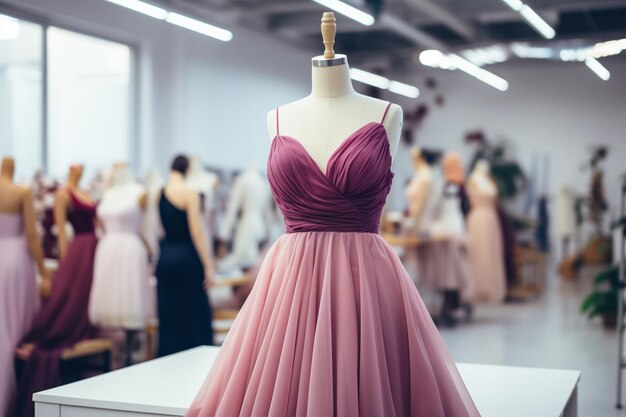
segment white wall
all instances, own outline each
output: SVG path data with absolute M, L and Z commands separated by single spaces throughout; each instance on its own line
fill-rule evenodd
M 589 172 L 581 172 L 580 166 L 588 161 L 590 145 L 604 144 L 610 146 L 610 154 L 605 164 L 606 190 L 614 209 L 617 205 L 617 194 L 620 176 L 626 172 L 626 61 L 622 57 L 602 60 L 613 75 L 611 81 L 603 82 L 581 63 L 539 63 L 533 62 L 494 66 L 488 68 L 510 81 L 510 90 L 502 93 L 460 72 L 432 71 L 417 66 L 414 74 L 397 74 L 396 78 L 420 85 L 423 94 L 418 100 L 402 104 L 414 106 L 416 102 L 427 102 L 431 110 L 416 138 L 417 144 L 460 152 L 468 161 L 473 149 L 464 143 L 465 132 L 482 129 L 490 138 L 505 137 L 514 141 L 519 159 L 528 171 L 533 154 L 550 156 L 549 192 L 553 197 L 561 184 L 568 184 L 583 194 L 589 186 Z M 406 149 L 398 154 L 395 165 L 397 176 L 395 183 L 394 204 L 402 205 L 401 187 L 410 172 L 409 157 Z M 424 87 L 424 80 L 431 75 L 439 82 L 436 91 Z M 439 93 L 445 97 L 444 107 L 438 107 L 433 104 L 433 95 Z M 394 99 L 401 102 L 396 95 Z
M 266 112 L 276 106 L 307 94 L 309 89 L 309 54 L 289 47 L 263 35 L 240 27 L 231 27 L 235 40 L 226 43 L 147 17 L 101 0 L 4 0 L 25 11 L 49 19 L 51 23 L 137 46 L 139 72 L 139 164 L 142 171 L 153 166 L 164 172 L 174 152 L 181 151 L 197 153 L 206 162 L 225 167 L 242 167 L 251 162 L 264 169 L 269 145 L 265 125 Z

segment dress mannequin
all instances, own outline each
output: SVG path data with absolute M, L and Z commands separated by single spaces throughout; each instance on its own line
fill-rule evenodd
M 94 268 L 94 259 L 97 243 L 95 231 L 95 218 L 96 206 L 87 194 L 77 189 L 84 170 L 81 165 L 71 165 L 67 185 L 57 192 L 55 204 L 55 221 L 59 239 L 60 257 L 59 267 L 55 275 L 50 296 L 35 318 L 31 331 L 23 340 L 27 345 L 22 348 L 30 351 L 20 379 L 18 401 L 18 416 L 33 415 L 32 393 L 60 385 L 60 357 L 63 349 L 94 335 L 94 329 L 88 319 L 88 307 Z M 68 243 L 65 227 L 66 221 L 70 222 L 74 232 L 72 241 Z
M 392 182 L 390 141 L 397 145 L 400 110 L 394 107 L 393 117 L 384 119 L 386 103 L 338 90 L 335 97 L 319 98 L 315 75 L 313 93 L 310 97 L 285 106 L 285 133 L 294 137 L 281 135 L 278 113 L 270 114 L 268 124 L 273 141 L 267 164 L 269 182 L 277 204 L 285 218 L 286 232 L 268 250 L 252 291 L 234 323 L 206 379 L 185 417 L 229 416 L 330 416 L 355 417 L 359 415 L 433 417 L 479 417 L 478 412 L 421 299 L 393 249 L 378 234 L 380 216 Z M 324 79 L 344 70 L 344 81 L 349 84 L 345 61 L 342 69 L 317 68 Z M 325 13 L 322 22 L 333 20 L 332 13 Z
M 235 229 L 232 253 L 227 256 L 220 264 L 220 269 L 225 272 L 237 267 L 246 269 L 250 267 L 256 262 L 259 255 L 261 246 L 268 237 L 271 220 L 271 196 L 267 181 L 254 165 L 249 165 L 239 176 L 235 181 L 228 205 L 222 236 L 222 240 L 229 240 L 232 230 Z
M 482 159 L 477 164 L 470 177 L 468 190 L 472 208 L 468 217 L 468 227 L 470 243 L 469 250 L 476 286 L 476 300 L 480 302 L 497 303 L 503 301 L 506 294 L 506 276 L 504 262 L 503 238 L 496 210 L 498 191 L 496 185 L 491 178 L 489 164 Z
M 2 161 L 0 172 L 0 304 L 2 311 L 0 318 L 0 416 L 13 416 L 12 410 L 16 397 L 16 389 L 14 369 L 14 352 L 21 339 L 31 327 L 39 305 L 37 286 L 33 261 L 35 262 L 40 275 L 49 283 L 48 277 L 44 266 L 43 255 L 37 230 L 33 196 L 30 190 L 15 185 L 13 181 L 15 162 L 12 157 L 4 157 Z
M 100 222 L 104 230 L 104 236 L 100 239 L 95 256 L 94 277 L 90 298 L 89 313 L 91 322 L 105 328 L 125 329 L 127 337 L 126 352 L 126 364 L 131 365 L 132 342 L 135 331 L 143 329 L 154 315 L 154 302 L 149 282 L 148 251 L 140 236 L 147 200 L 145 188 L 134 181 L 129 164 L 124 162 L 115 164 L 112 169 L 109 188 L 105 191 L 97 212 Z
M 156 269 L 159 325 L 159 339 L 158 356 L 163 356 L 202 345 L 213 345 L 212 314 L 208 296 L 206 290 L 213 284 L 213 261 L 206 245 L 206 238 L 202 224 L 202 207 L 201 196 L 187 185 L 185 179 L 189 166 L 189 160 L 185 155 L 179 155 L 173 160 L 169 178 L 161 193 L 159 204 L 160 218 L 164 233 L 160 246 L 160 254 Z
M 288 136 L 300 142 L 321 170 L 325 173 L 329 159 L 335 151 L 349 136 L 368 123 L 381 121 L 386 108 L 387 102 L 356 93 L 352 85 L 346 55 L 335 55 L 316 56 L 312 60 L 312 87 L 310 95 L 269 112 L 267 116 L 267 126 L 271 141 L 279 134 Z M 383 123 L 390 146 L 390 152 L 393 158 L 398 147 L 402 126 L 402 110 L 400 106 L 393 104 L 389 107 Z
M 79 184 L 85 168 L 81 165 L 77 164 L 70 166 L 68 178 L 66 186 L 58 191 L 55 198 L 55 206 L 54 211 L 55 223 L 58 235 L 59 259 L 62 260 L 67 251 L 68 243 L 68 239 L 66 227 L 67 219 L 67 214 L 72 206 L 71 194 L 75 196 L 79 202 L 89 205 L 95 205 L 91 197 L 79 189 Z
M 409 184 L 406 188 L 405 195 L 408 202 L 409 210 L 409 215 L 414 222 L 418 233 L 428 233 L 433 220 L 435 206 L 437 198 L 433 171 L 423 156 L 422 151 L 416 147 L 411 150 L 412 161 L 415 173 Z

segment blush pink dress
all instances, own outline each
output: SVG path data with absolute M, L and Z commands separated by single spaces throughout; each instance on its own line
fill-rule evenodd
M 476 301 L 480 303 L 501 303 L 506 297 L 506 276 L 503 252 L 504 254 L 503 238 L 496 209 L 497 199 L 497 189 L 494 183 L 490 190 L 472 186 L 468 189 L 472 208 L 468 216 L 469 252 L 476 288 Z
M 269 250 L 252 292 L 244 305 L 200 391 L 187 413 L 186 417 L 331 417 L 401 417 L 475 417 L 479 414 L 455 366 L 414 285 L 394 251 L 378 234 L 378 223 L 393 177 L 388 139 L 382 121 L 369 123 L 351 134 L 331 156 L 326 175 L 296 139 L 278 133 L 273 141 L 268 162 L 268 178 L 277 203 L 285 218 L 287 231 Z
M 27 239 L 25 235 L 22 215 L 18 213 L 0 213 L 0 416 L 13 416 L 12 408 L 15 404 L 17 390 L 14 367 L 15 350 L 22 338 L 30 329 L 39 306 L 39 300 L 33 259 L 29 252 Z

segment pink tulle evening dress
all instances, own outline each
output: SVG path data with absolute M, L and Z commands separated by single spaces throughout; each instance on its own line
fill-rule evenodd
M 285 219 L 287 231 L 269 250 L 254 287 L 224 343 L 217 359 L 186 415 L 190 417 L 331 417 L 400 417 L 475 417 L 479 414 L 455 366 L 414 285 L 393 249 L 378 234 L 378 223 L 393 177 L 388 139 L 382 121 L 368 123 L 350 135 L 331 156 L 325 175 L 297 139 L 277 133 L 272 144 L 267 168 L 272 191 Z
M 31 327 L 39 305 L 35 272 L 24 231 L 23 218 L 20 213 L 0 213 L 0 416 L 13 416 L 11 410 L 15 404 L 16 396 L 16 386 L 14 366 L 15 349 L 21 340 Z

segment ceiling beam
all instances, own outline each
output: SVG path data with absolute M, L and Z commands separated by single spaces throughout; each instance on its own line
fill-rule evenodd
M 233 11 L 244 12 L 250 15 L 265 16 L 275 14 L 288 14 L 295 13 L 320 12 L 324 10 L 320 5 L 312 1 L 298 2 L 292 0 L 290 1 L 275 1 L 252 3 L 236 3 L 217 7 L 219 11 Z
M 384 13 L 378 18 L 378 23 L 389 30 L 415 43 L 420 46 L 445 51 L 447 50 L 447 46 L 442 42 L 431 35 L 423 31 L 416 28 L 405 21 L 389 13 Z
M 419 46 L 424 47 L 443 50 L 447 49 L 446 45 L 431 35 L 417 28 L 403 20 L 387 12 L 383 12 L 374 25 L 370 26 L 365 26 L 344 18 L 341 22 L 338 22 L 338 33 L 358 33 L 385 30 L 395 33 Z M 270 24 L 270 29 L 291 37 L 298 33 L 305 35 L 320 33 L 320 26 L 319 21 L 303 14 L 296 16 L 283 16 Z
M 405 0 L 405 3 L 413 8 L 413 9 L 425 14 L 437 21 L 443 24 L 470 42 L 476 38 L 476 33 L 473 27 L 472 27 L 447 10 L 440 6 L 430 0 Z

